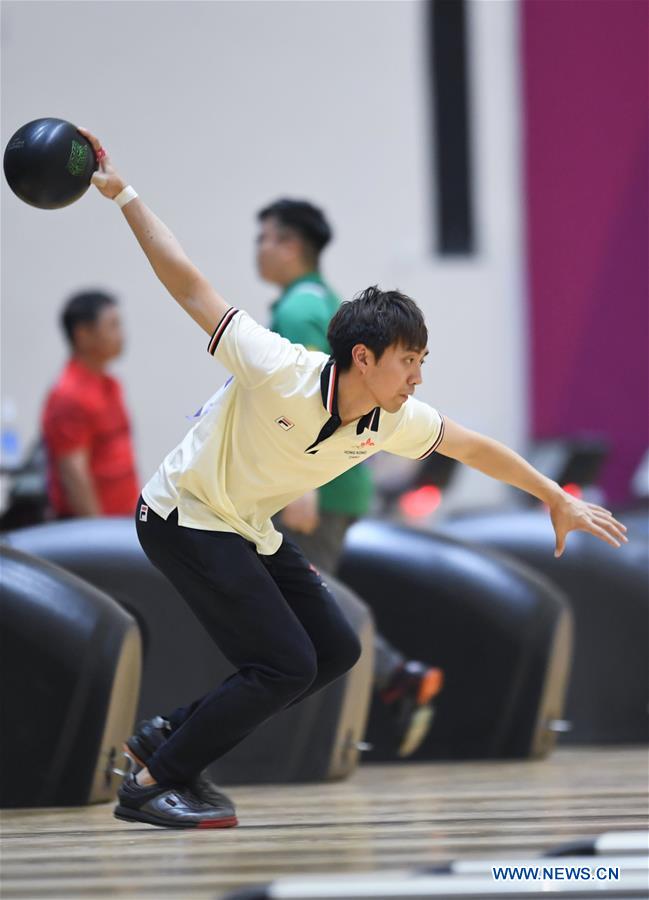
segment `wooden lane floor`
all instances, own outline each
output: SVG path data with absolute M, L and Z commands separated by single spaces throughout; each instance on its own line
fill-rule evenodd
M 562 843 L 611 831 L 649 828 L 648 760 L 647 747 L 561 748 L 544 761 L 449 763 L 361 766 L 350 780 L 336 784 L 236 787 L 230 791 L 238 807 L 239 829 L 204 831 L 171 831 L 121 822 L 112 817 L 112 805 L 64 809 L 2 811 L 2 867 L 0 895 L 4 900 L 127 898 L 134 900 L 215 900 L 231 889 L 296 874 L 369 872 L 390 869 L 410 869 L 459 858 L 501 859 L 536 855 Z

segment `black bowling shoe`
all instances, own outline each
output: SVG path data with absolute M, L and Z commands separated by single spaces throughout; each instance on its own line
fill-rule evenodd
M 118 802 L 113 814 L 118 819 L 141 822 L 161 827 L 176 828 L 191 828 L 206 829 L 235 827 L 238 822 L 230 807 L 207 803 L 197 796 L 189 786 L 163 786 L 159 785 L 145 786 L 138 785 L 133 772 L 125 779 L 118 791 Z
M 135 764 L 136 768 L 146 766 L 148 761 L 158 748 L 170 737 L 172 730 L 168 721 L 159 715 L 151 719 L 141 721 L 133 734 L 125 741 L 124 752 Z M 201 772 L 189 782 L 189 786 L 194 794 L 201 800 L 224 809 L 229 808 L 231 816 L 236 816 L 235 806 L 230 798 L 217 787 L 205 773 Z

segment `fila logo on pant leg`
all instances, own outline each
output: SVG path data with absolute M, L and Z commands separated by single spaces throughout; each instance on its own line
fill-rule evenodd
M 147 522 L 149 508 L 146 504 L 141 504 L 139 512 L 139 520 L 143 522 Z

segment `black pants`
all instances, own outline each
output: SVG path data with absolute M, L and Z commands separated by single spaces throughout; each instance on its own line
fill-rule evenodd
M 170 737 L 147 763 L 152 776 L 161 784 L 186 783 L 204 767 L 227 752 L 271 715 L 319 690 L 353 666 L 360 654 L 360 642 L 322 580 L 295 545 L 285 540 L 277 553 L 266 557 L 257 553 L 255 546 L 237 534 L 179 527 L 176 510 L 165 521 L 148 508 L 146 521 L 140 520 L 141 497 L 136 512 L 137 535 L 148 558 L 172 582 L 222 652 L 238 670 L 210 693 L 167 715 L 174 729 Z

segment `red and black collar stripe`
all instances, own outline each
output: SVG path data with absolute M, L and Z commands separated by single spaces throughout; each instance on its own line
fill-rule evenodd
M 339 372 L 338 366 L 334 358 L 330 357 L 321 374 L 321 393 L 323 405 L 331 416 L 338 416 L 338 394 Z M 380 407 L 376 406 L 358 420 L 356 433 L 360 434 L 366 429 L 377 432 L 379 428 L 380 416 Z
M 320 381 L 322 404 L 331 417 L 326 421 L 316 439 L 305 451 L 313 455 L 317 452 L 318 445 L 332 435 L 340 425 L 341 421 L 338 411 L 338 368 L 334 358 L 330 357 L 321 373 Z
M 323 405 L 330 415 L 338 416 L 338 384 L 339 376 L 337 363 L 333 357 L 330 357 L 322 371 L 320 379 L 321 393 Z

